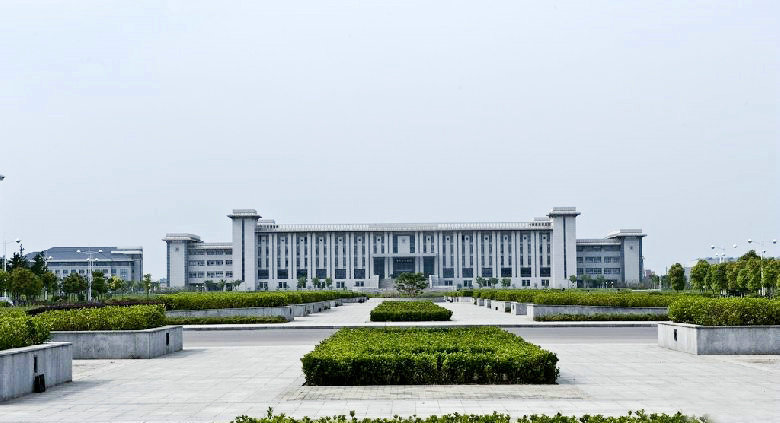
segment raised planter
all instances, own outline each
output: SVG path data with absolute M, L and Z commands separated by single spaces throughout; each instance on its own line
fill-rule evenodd
M 491 305 L 493 300 L 489 299 L 485 299 L 483 303 L 484 306 L 488 308 L 491 308 Z
M 769 354 L 773 355 L 780 354 L 780 326 L 703 326 L 684 323 L 658 322 L 658 345 L 670 349 L 697 355 L 764 355 Z
M 292 306 L 280 306 L 278 307 L 258 307 L 236 308 L 209 309 L 199 310 L 166 310 L 166 317 L 231 317 L 246 316 L 253 317 L 280 316 L 289 321 L 293 321 L 294 315 Z
M 510 302 L 510 313 L 516 315 L 526 315 L 527 313 L 527 303 L 514 302 Z
M 353 297 L 349 298 L 346 298 L 342 299 L 343 303 L 363 303 L 365 302 L 367 298 L 365 297 Z
M 77 359 L 147 359 L 161 356 L 182 350 L 182 326 L 164 326 L 156 328 L 141 330 L 93 331 L 51 331 L 51 340 L 59 342 L 72 342 L 72 358 Z
M 510 310 L 510 302 L 506 301 L 491 300 L 491 308 L 494 310 L 502 312 L 509 312 Z
M 294 317 L 304 317 L 311 313 L 310 308 L 305 303 L 303 304 L 291 304 L 290 307 L 292 308 Z
M 478 306 L 484 306 L 486 300 L 482 298 L 478 298 L 474 300 L 477 301 L 474 303 Z
M 72 381 L 72 347 L 70 343 L 52 342 L 20 348 L 7 349 L 0 351 L 0 402 L 14 398 L 34 392 L 34 380 L 36 376 L 42 375 L 45 382 L 45 388 Z
M 425 302 L 429 301 L 430 302 L 439 303 L 446 302 L 445 297 L 401 297 L 397 298 L 381 298 L 382 300 L 393 301 L 421 302 L 419 301 Z
M 560 314 L 579 314 L 583 315 L 602 314 L 612 314 L 616 313 L 625 314 L 665 314 L 668 312 L 667 307 L 623 307 L 601 306 L 569 305 L 527 304 L 527 314 L 532 320 L 538 317 Z

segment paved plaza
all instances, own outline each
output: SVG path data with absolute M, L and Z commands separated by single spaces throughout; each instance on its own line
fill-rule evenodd
M 0 404 L 0 422 L 227 422 L 239 414 L 263 416 L 268 408 L 297 416 L 317 416 L 348 413 L 352 409 L 359 416 L 425 415 L 451 413 L 489 413 L 496 411 L 518 416 L 533 413 L 595 414 L 620 414 L 636 409 L 709 415 L 717 422 L 775 422 L 780 412 L 780 356 L 694 356 L 657 347 L 646 332 L 635 338 L 620 335 L 621 341 L 610 342 L 609 331 L 625 331 L 631 328 L 581 328 L 599 333 L 599 341 L 575 338 L 576 343 L 555 335 L 534 337 L 533 341 L 558 354 L 561 373 L 558 385 L 514 385 L 319 387 L 304 386 L 300 358 L 332 330 L 289 329 L 297 335 L 283 336 L 281 331 L 229 331 L 236 340 L 243 334 L 258 341 L 252 345 L 225 341 L 226 347 L 207 342 L 205 337 L 218 336 L 220 332 L 191 332 L 198 337 L 191 340 L 185 335 L 185 351 L 161 358 L 148 360 L 74 360 L 74 382 L 48 389 L 47 393 L 31 395 Z M 363 316 L 366 305 L 344 305 L 328 312 L 328 321 L 349 322 L 348 316 Z M 454 318 L 465 323 L 469 321 L 466 310 L 479 308 L 466 304 L 467 308 L 456 307 Z M 568 333 L 576 328 L 551 328 L 552 332 Z M 496 319 L 517 319 L 496 312 Z M 261 342 L 264 336 L 274 337 L 271 342 Z M 511 329 L 534 333 L 537 329 Z

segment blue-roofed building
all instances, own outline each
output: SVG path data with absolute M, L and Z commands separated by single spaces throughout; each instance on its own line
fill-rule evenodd
M 128 281 L 138 281 L 142 279 L 143 273 L 143 247 L 138 247 L 121 248 L 108 246 L 109 247 L 53 247 L 42 251 L 47 260 L 47 266 L 60 280 L 71 273 L 77 273 L 87 277 L 90 257 L 93 261 L 93 271 L 101 271 L 108 277 L 115 276 Z M 31 261 L 38 252 L 33 252 L 25 255 Z M 90 255 L 87 251 L 95 252 Z

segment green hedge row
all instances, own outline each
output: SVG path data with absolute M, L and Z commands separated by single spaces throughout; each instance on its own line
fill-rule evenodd
M 398 321 L 449 321 L 452 315 L 452 311 L 428 301 L 384 301 L 374 308 L 370 313 L 370 320 L 375 322 Z
M 172 294 L 165 294 L 158 297 L 169 310 L 191 310 L 233 308 L 266 307 L 273 307 L 305 303 L 333 300 L 341 298 L 350 298 L 362 296 L 363 294 L 350 291 L 284 291 L 282 292 L 184 292 Z
M 307 385 L 395 385 L 418 384 L 514 384 L 527 383 L 550 384 L 555 383 L 558 373 L 556 355 L 524 340 L 517 336 L 495 327 L 453 328 L 371 328 L 341 329 L 302 358 L 303 368 Z
M 563 292 L 552 292 L 540 293 L 534 296 L 533 302 L 537 304 L 558 305 L 577 305 L 600 306 L 629 307 L 667 307 L 673 302 L 682 297 L 673 295 L 656 295 L 648 293 L 626 292 L 578 292 L 567 291 Z
M 32 318 L 44 323 L 54 331 L 79 331 L 102 330 L 138 330 L 158 327 L 166 325 L 164 309 L 161 305 L 140 305 L 127 307 L 111 306 L 96 308 L 90 308 L 48 311 L 40 314 Z
M 284 317 L 278 316 L 259 316 L 255 317 L 249 316 L 236 316 L 234 317 L 181 317 L 175 318 L 167 317 L 166 321 L 168 325 L 187 325 L 222 324 L 247 324 L 270 323 L 285 323 L 288 321 Z
M 780 325 L 780 300 L 774 300 L 758 298 L 682 298 L 669 305 L 669 316 L 672 321 L 680 323 L 687 323 L 708 326 L 739 326 L 762 325 Z
M 479 298 L 503 301 L 511 301 L 527 303 L 533 303 L 536 295 L 541 293 L 558 292 L 560 291 L 530 289 L 463 289 L 452 295 L 455 296 Z
M 523 416 L 513 421 L 509 415 L 496 413 L 483 415 L 449 414 L 440 416 L 434 415 L 427 417 L 405 417 L 395 416 L 391 418 L 368 418 L 358 419 L 354 417 L 354 412 L 350 412 L 352 417 L 341 415 L 316 418 L 304 417 L 300 418 L 290 417 L 284 414 L 275 415 L 270 407 L 267 416 L 259 418 L 255 418 L 244 415 L 236 417 L 231 423 L 707 423 L 708 419 L 684 415 L 679 412 L 672 415 L 661 413 L 647 413 L 641 410 L 621 416 L 585 415 L 581 416 L 545 415 L 536 414 Z
M 0 350 L 14 348 L 18 348 L 45 343 L 49 338 L 50 330 L 48 325 L 37 319 L 24 316 L 13 316 L 10 314 L 4 314 L 0 319 Z
M 534 321 L 665 321 L 669 319 L 667 314 L 654 314 L 650 313 L 646 314 L 626 313 L 598 313 L 589 315 L 581 314 L 557 314 L 534 317 Z

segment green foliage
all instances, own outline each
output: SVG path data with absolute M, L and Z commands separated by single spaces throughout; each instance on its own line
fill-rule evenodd
M 341 329 L 302 358 L 303 368 L 307 385 L 385 385 L 428 384 L 475 384 L 555 383 L 558 373 L 556 355 L 496 327 L 472 327 L 468 328 L 373 328 Z
M 220 324 L 249 324 L 272 323 L 285 323 L 288 321 L 284 317 L 278 316 L 236 316 L 234 317 L 190 317 L 166 318 L 166 324 L 171 325 L 197 325 Z
M 74 294 L 81 294 L 86 292 L 88 286 L 86 279 L 77 273 L 71 273 L 63 279 L 61 288 L 64 293 L 69 295 Z
M 709 272 L 709 268 L 710 266 L 708 262 L 704 260 L 700 260 L 691 268 L 690 275 L 690 279 L 691 287 L 696 290 L 700 290 L 709 289 L 706 285 L 705 281 Z
M 401 273 L 395 280 L 395 288 L 399 291 L 411 296 L 419 295 L 428 285 L 427 280 L 424 274 L 419 272 L 417 273 Z
M 549 291 L 551 292 L 544 292 L 534 295 L 533 302 L 537 304 L 560 305 L 577 305 L 600 306 L 629 307 L 667 307 L 680 296 L 678 295 L 661 295 L 648 293 L 626 292 L 575 292 L 571 291 L 559 292 Z
M 316 418 L 304 417 L 300 418 L 290 417 L 283 414 L 275 415 L 270 407 L 267 416 L 259 418 L 254 418 L 246 416 L 238 416 L 232 423 L 513 423 L 509 415 L 496 413 L 484 415 L 449 414 L 440 416 L 434 415 L 427 417 L 405 417 L 395 416 L 391 418 L 368 418 L 358 419 L 354 417 L 348 418 L 344 415 Z M 547 415 L 525 415 L 517 419 L 514 423 L 707 423 L 707 419 L 684 415 L 679 412 L 672 415 L 657 413 L 647 414 L 642 410 L 631 412 L 624 416 L 585 415 L 581 416 Z
M 721 263 L 719 264 L 715 264 L 710 266 L 708 272 L 708 284 L 710 289 L 714 292 L 720 292 L 728 290 L 728 283 L 726 271 L 727 265 L 726 263 Z
M 92 285 L 91 285 L 93 297 L 100 297 L 108 292 L 108 284 L 103 272 L 101 271 L 93 271 L 92 274 Z
M 30 270 L 26 268 L 19 267 L 11 271 L 8 290 L 16 300 L 19 300 L 23 295 L 27 301 L 32 301 L 40 295 L 43 288 L 43 284 L 40 278 Z
M 670 268 L 668 272 L 669 282 L 671 286 L 674 290 L 679 291 L 684 290 L 686 281 L 684 269 L 680 263 L 674 263 Z
M 304 289 L 306 286 L 306 277 L 304 276 L 302 276 L 297 279 L 297 288 L 300 289 Z
M 680 323 L 687 323 L 708 326 L 739 326 L 762 325 L 780 325 L 780 300 L 774 300 L 759 298 L 701 298 L 691 297 L 679 299 L 669 306 L 669 317 L 672 321 Z
M 38 252 L 33 258 L 33 262 L 30 266 L 30 270 L 35 274 L 40 277 L 41 276 L 48 271 L 47 265 L 46 264 L 46 260 L 42 252 Z
M 153 328 L 166 325 L 166 319 L 162 305 L 139 305 L 127 307 L 110 306 L 106 307 L 48 311 L 33 317 L 45 323 L 54 331 L 79 331 L 102 330 L 136 330 Z
M 668 314 L 653 314 L 649 313 L 645 314 L 629 313 L 596 313 L 591 315 L 579 314 L 558 314 L 541 316 L 533 318 L 536 321 L 664 321 L 668 320 Z
M 14 348 L 18 348 L 45 343 L 49 338 L 50 328 L 46 323 L 33 318 L 30 318 L 22 314 L 10 313 L 2 313 L 0 316 L 0 350 Z
M 502 287 L 504 288 L 508 288 L 511 284 L 511 279 L 509 278 L 502 278 L 500 282 Z
M 340 298 L 349 298 L 361 296 L 361 294 L 349 291 L 312 291 L 268 292 L 233 292 L 181 292 L 173 294 L 163 294 L 156 298 L 162 301 L 168 310 L 195 310 L 229 308 L 274 307 L 287 305 L 332 300 Z
M 374 308 L 370 313 L 370 321 L 448 321 L 452 315 L 452 311 L 428 301 L 384 301 Z

